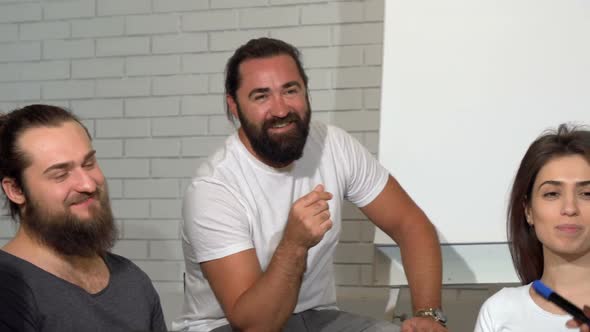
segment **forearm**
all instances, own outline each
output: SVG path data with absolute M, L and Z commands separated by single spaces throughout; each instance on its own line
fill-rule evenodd
M 413 309 L 416 310 L 431 307 L 441 307 L 441 301 L 442 266 L 441 257 L 440 246 L 435 229 L 431 223 L 424 217 L 426 222 L 407 223 L 400 231 L 397 242 L 400 247 L 403 263 L 411 294 Z
M 292 314 L 296 305 L 303 275 L 306 269 L 307 249 L 295 247 L 281 240 L 266 270 L 258 280 L 245 292 L 240 296 L 233 307 L 232 314 L 229 318 L 233 327 L 246 331 L 279 331 Z

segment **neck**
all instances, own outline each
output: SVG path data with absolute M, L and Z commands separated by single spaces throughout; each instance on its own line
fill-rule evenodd
M 545 250 L 544 255 L 544 268 L 541 280 L 558 293 L 577 293 L 590 294 L 590 283 L 587 282 L 590 280 L 590 254 L 580 255 L 573 257 L 566 257 L 551 253 Z

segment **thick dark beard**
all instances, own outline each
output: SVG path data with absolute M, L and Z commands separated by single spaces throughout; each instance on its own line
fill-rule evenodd
M 309 132 L 309 126 L 311 115 L 309 101 L 307 101 L 307 111 L 303 119 L 298 114 L 291 112 L 284 118 L 274 118 L 263 123 L 261 128 L 258 127 L 244 116 L 239 104 L 237 106 L 237 111 L 240 123 L 253 149 L 259 157 L 273 165 L 285 166 L 302 157 L 304 149 Z M 273 137 L 267 133 L 274 124 L 289 121 L 295 123 L 295 131 L 278 137 Z
M 91 211 L 93 217 L 89 220 L 83 220 L 68 212 L 66 205 L 65 212 L 56 213 L 42 206 L 39 202 L 32 199 L 30 194 L 25 191 L 27 198 L 27 204 L 21 222 L 31 236 L 44 245 L 52 249 L 59 254 L 68 256 L 91 257 L 97 255 L 102 256 L 113 247 L 117 235 L 117 231 L 114 225 L 114 220 L 105 187 L 104 191 L 97 189 L 93 196 L 100 201 L 99 208 L 93 207 Z

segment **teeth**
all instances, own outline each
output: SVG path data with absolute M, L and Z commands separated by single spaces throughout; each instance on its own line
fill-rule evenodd
M 285 123 L 276 124 L 272 127 L 275 128 L 281 128 L 286 126 L 290 123 L 289 122 L 285 122 Z

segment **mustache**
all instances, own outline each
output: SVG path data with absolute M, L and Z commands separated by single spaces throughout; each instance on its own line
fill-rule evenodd
M 276 117 L 266 121 L 264 125 L 265 129 L 279 125 L 287 124 L 293 122 L 298 122 L 303 120 L 299 117 L 299 115 L 293 112 L 289 112 L 286 117 L 280 118 Z
M 81 193 L 74 195 L 76 196 L 71 197 L 66 200 L 66 205 L 73 205 L 81 203 L 91 198 L 97 198 L 98 194 L 99 194 L 98 190 L 92 193 Z

